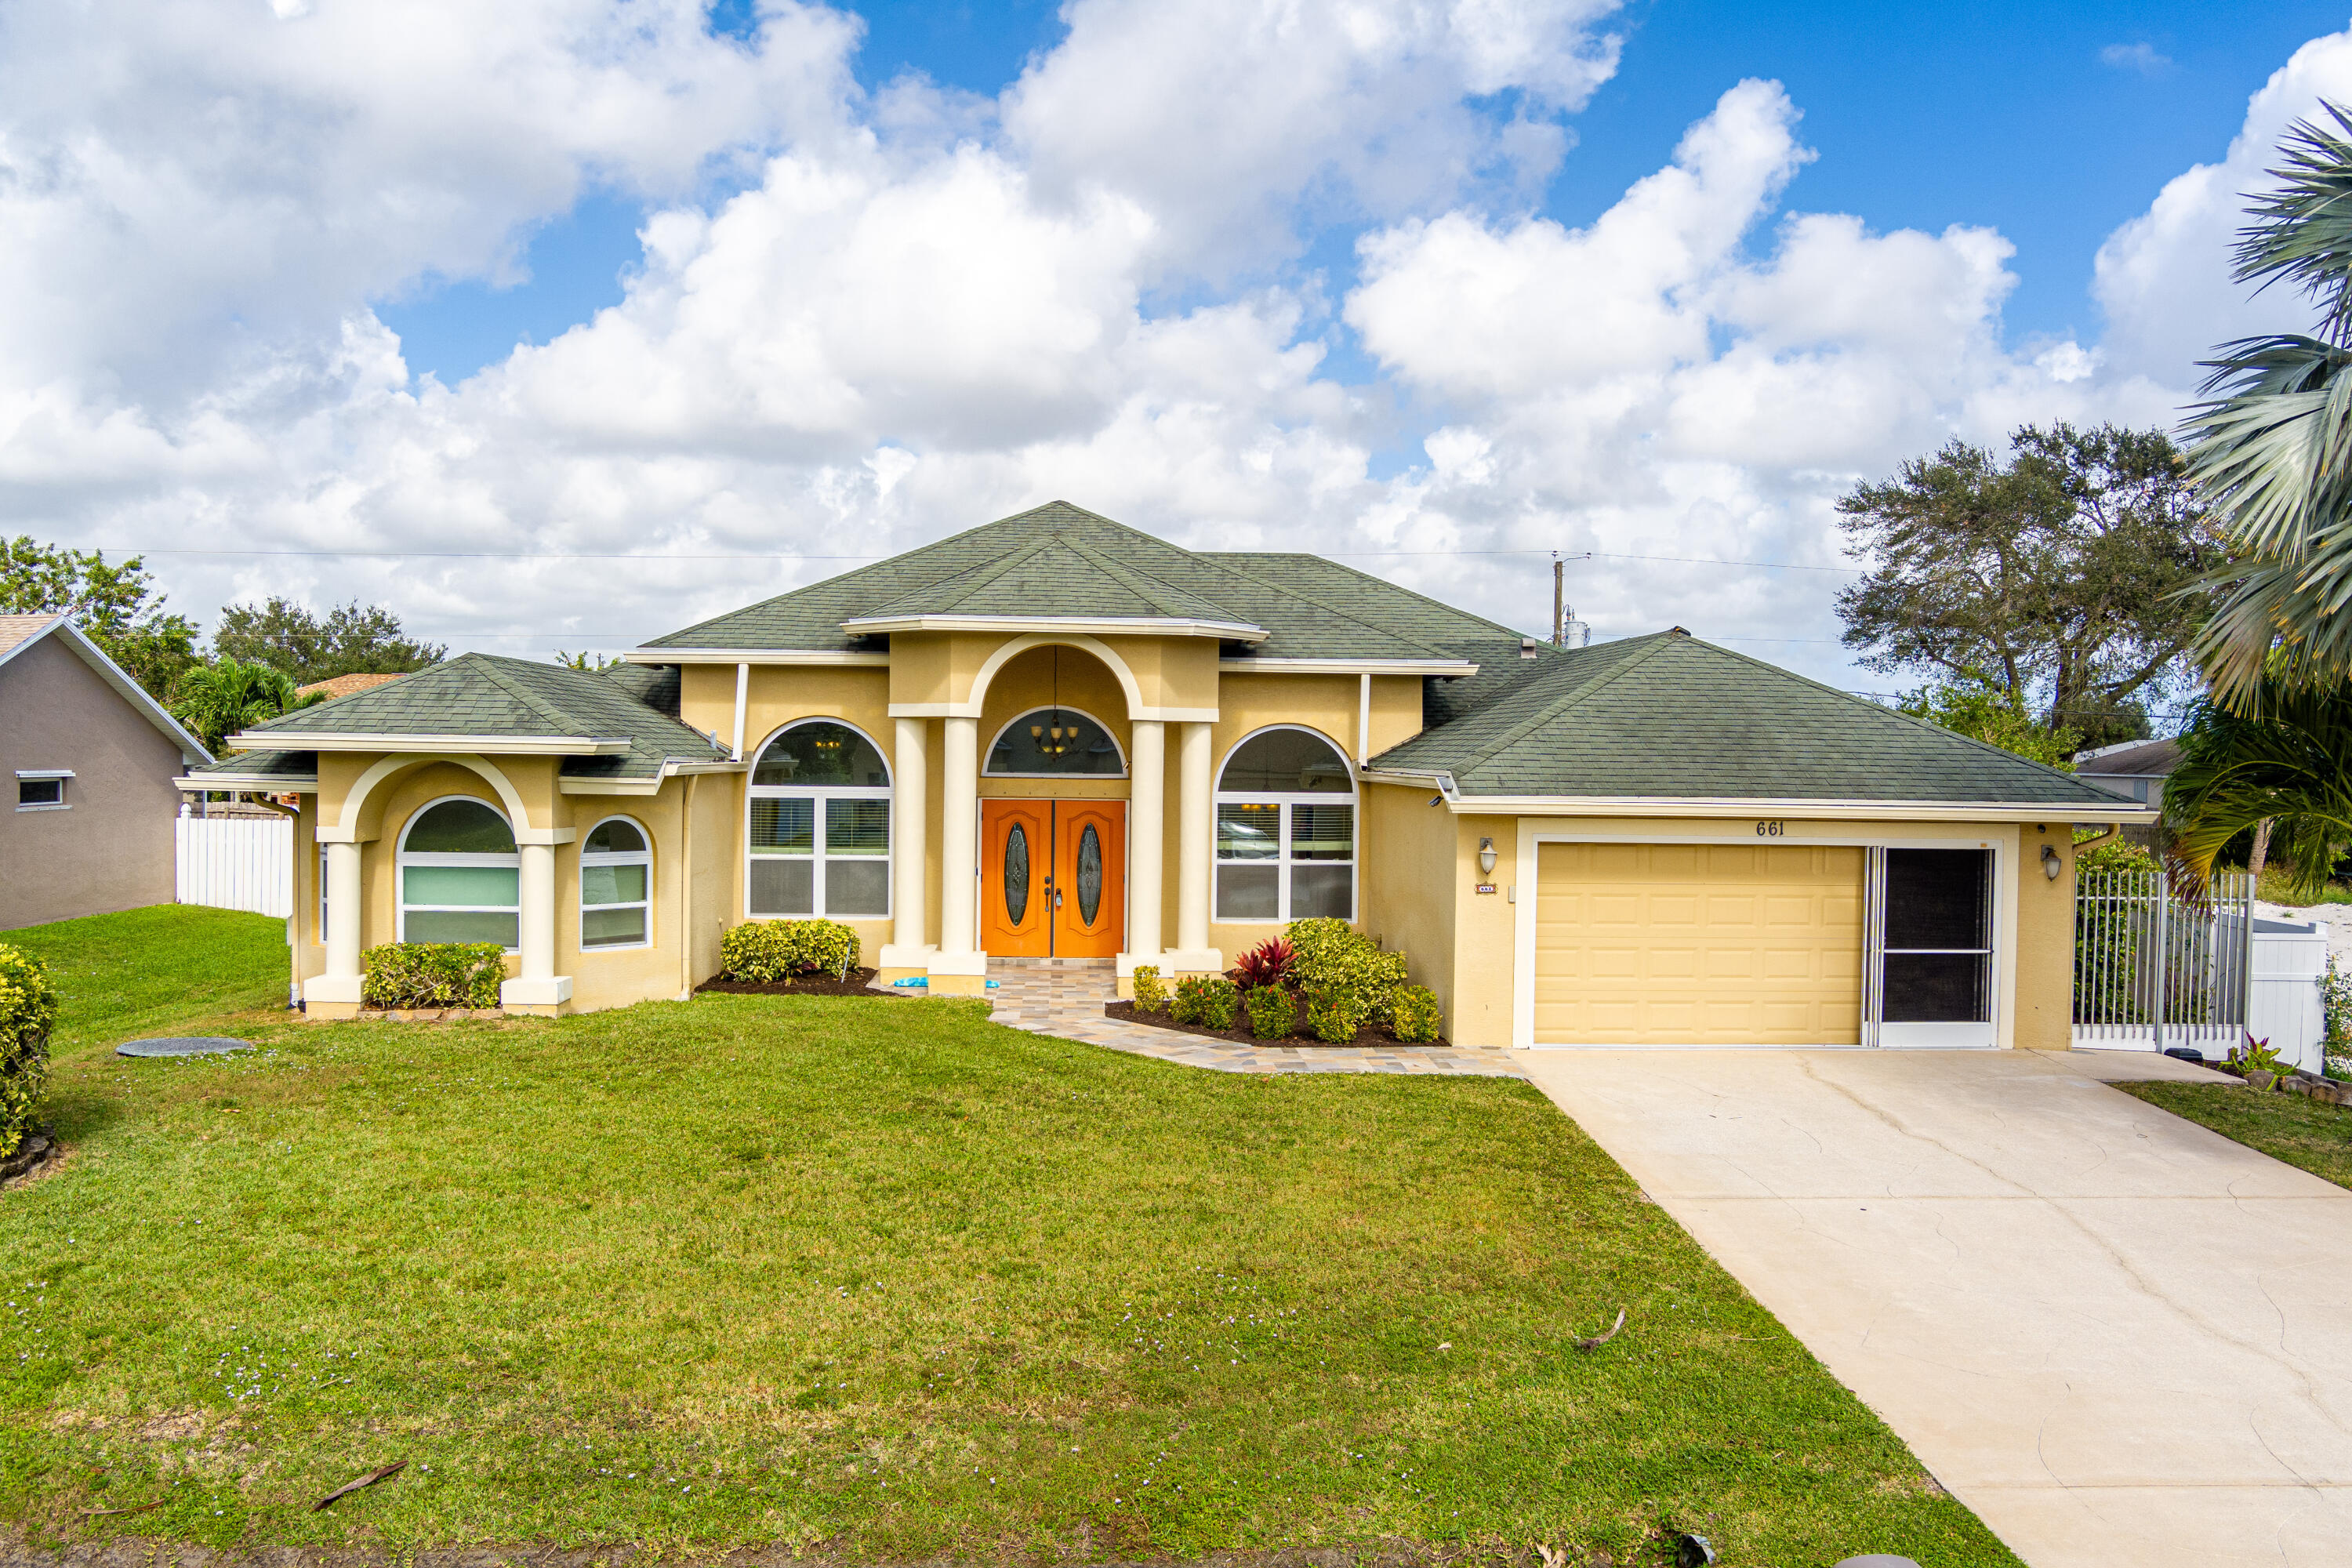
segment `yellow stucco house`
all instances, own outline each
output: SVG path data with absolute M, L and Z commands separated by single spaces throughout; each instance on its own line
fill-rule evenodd
M 722 931 L 741 920 L 822 915 L 852 924 L 886 979 L 925 976 L 932 994 L 981 993 L 992 959 L 1083 957 L 1174 974 L 1215 972 L 1295 918 L 1339 915 L 1407 957 L 1460 1045 L 2067 1046 L 2074 824 L 2143 820 L 2148 808 L 2091 784 L 1675 631 L 1570 650 L 1551 646 L 1313 555 L 1190 552 L 1059 501 L 654 640 L 604 675 L 476 654 L 256 727 L 186 784 L 299 793 L 292 975 L 311 1015 L 356 1012 L 363 947 L 388 941 L 499 941 L 509 950 L 507 1007 L 551 1014 L 682 995 L 717 971 Z

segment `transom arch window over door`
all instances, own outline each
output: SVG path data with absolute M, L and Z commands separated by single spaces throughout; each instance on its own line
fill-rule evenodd
M 751 918 L 782 917 L 880 918 L 890 914 L 891 783 L 887 763 L 872 740 L 854 727 L 835 720 L 810 720 L 789 726 L 771 739 L 758 754 L 750 783 L 746 912 Z
M 1084 710 L 1062 707 L 1044 707 L 1018 715 L 1000 731 L 986 752 L 982 771 L 990 776 L 1125 776 L 1127 768 L 1120 748 L 1108 727 Z
M 650 940 L 651 839 L 640 824 L 627 816 L 614 816 L 599 822 L 583 839 L 580 853 L 581 946 L 584 951 L 648 946 Z
M 468 796 L 450 796 L 429 803 L 409 818 L 399 845 L 400 941 L 425 942 L 494 942 L 510 951 L 520 947 L 520 855 L 506 816 L 486 802 Z
M 1247 736 L 1230 753 L 1219 776 L 1216 794 L 1215 919 L 1233 921 L 1283 921 L 1321 916 L 1355 918 L 1356 805 L 1353 771 L 1339 747 L 1317 731 L 1296 726 L 1276 726 Z

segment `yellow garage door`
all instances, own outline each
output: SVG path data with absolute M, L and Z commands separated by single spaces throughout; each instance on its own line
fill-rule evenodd
M 1546 843 L 1538 850 L 1534 1040 L 1538 1045 L 1858 1045 L 1862 971 L 1864 852 L 1860 847 Z

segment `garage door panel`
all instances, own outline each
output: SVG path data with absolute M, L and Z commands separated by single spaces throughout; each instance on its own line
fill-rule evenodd
M 1860 1028 L 1863 851 L 1857 847 L 1555 845 L 1538 848 L 1535 1035 L 1537 1044 L 1697 1044 L 1829 1045 L 1858 1043 Z

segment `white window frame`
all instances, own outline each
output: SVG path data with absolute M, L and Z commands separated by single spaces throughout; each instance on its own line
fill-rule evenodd
M 15 776 L 20 784 L 55 782 L 58 787 L 58 797 L 56 801 L 26 803 L 23 800 L 21 786 L 15 809 L 19 812 L 56 811 L 71 809 L 69 783 L 77 776 L 71 769 L 27 769 L 16 771 Z
M 1292 723 L 1265 725 L 1239 738 L 1218 763 L 1213 796 L 1210 850 L 1212 860 L 1211 920 L 1216 924 L 1282 926 L 1297 917 L 1291 913 L 1291 873 L 1295 866 L 1349 868 L 1350 895 L 1345 918 L 1351 925 L 1357 920 L 1361 900 L 1361 838 L 1363 825 L 1360 787 L 1346 751 L 1328 735 L 1312 727 Z M 1322 742 L 1346 770 L 1349 786 L 1344 796 L 1334 791 L 1258 792 L 1224 790 L 1222 784 L 1235 754 L 1245 745 L 1263 735 L 1278 731 L 1296 731 Z M 1277 855 L 1272 859 L 1226 859 L 1218 855 L 1215 807 L 1227 804 L 1280 805 Z M 1344 800 L 1351 811 L 1351 854 L 1346 861 L 1328 859 L 1293 860 L 1291 853 L 1292 806 L 1339 805 Z M 1228 917 L 1220 912 L 1223 877 L 1226 867 L 1276 867 L 1277 914 L 1274 917 Z
M 409 815 L 402 828 L 394 865 L 397 941 L 407 942 L 406 918 L 412 908 L 421 912 L 472 912 L 515 913 L 519 945 L 503 948 L 510 953 L 520 952 L 520 845 L 513 855 L 465 852 L 410 852 L 406 843 L 415 826 L 433 809 L 449 801 L 463 801 L 490 809 L 513 831 L 512 820 L 498 805 L 471 795 L 447 795 L 424 803 Z M 513 906 L 462 905 L 411 905 L 406 900 L 405 871 L 410 866 L 514 868 L 518 874 L 518 904 Z
M 745 870 L 741 915 L 747 920 L 794 919 L 892 920 L 896 889 L 895 861 L 898 823 L 895 806 L 895 765 L 889 752 L 877 739 L 845 719 L 823 714 L 808 716 L 778 727 L 749 754 L 743 824 Z M 829 878 L 824 874 L 831 858 L 827 853 L 825 802 L 833 799 L 879 800 L 892 804 L 887 820 L 885 853 L 879 858 L 884 870 L 884 907 L 880 913 L 830 914 L 825 906 Z M 886 782 L 880 786 L 814 785 L 761 785 L 750 783 L 767 750 L 790 731 L 815 724 L 829 724 L 847 730 L 864 740 L 882 761 Z M 812 804 L 812 847 L 808 857 L 753 853 L 751 817 L 752 802 L 763 799 L 808 799 Z M 805 913 L 758 912 L 751 909 L 751 868 L 761 861 L 797 860 L 806 858 L 812 866 L 812 909 Z M 871 864 L 874 856 L 838 857 L 846 863 Z
M 579 854 L 579 896 L 576 901 L 577 945 L 583 955 L 638 951 L 654 946 L 654 905 L 653 834 L 641 821 L 625 814 L 616 814 L 599 819 L 579 839 L 583 847 Z M 594 905 L 586 902 L 586 871 L 591 868 L 643 864 L 646 869 L 646 896 L 642 900 Z M 589 944 L 584 929 L 590 910 L 637 909 L 643 912 L 643 938 L 634 942 Z M 596 830 L 612 822 L 625 823 L 637 832 L 646 847 L 638 851 L 591 852 L 584 847 Z
M 981 753 L 981 774 L 985 777 L 1049 779 L 1096 779 L 1128 778 L 1130 773 L 1130 763 L 1112 728 L 1088 710 L 1069 705 L 1049 704 L 1034 707 L 1015 716 L 995 732 Z M 998 772 L 988 765 L 988 760 L 1004 737 L 1036 714 L 1057 712 L 1087 720 L 1100 729 L 1112 745 L 1119 766 L 1116 773 Z
M 329 910 L 328 900 L 329 876 L 328 871 L 329 847 L 324 842 L 315 845 L 317 876 L 316 897 L 316 921 L 313 938 L 317 944 L 324 945 L 327 941 Z

